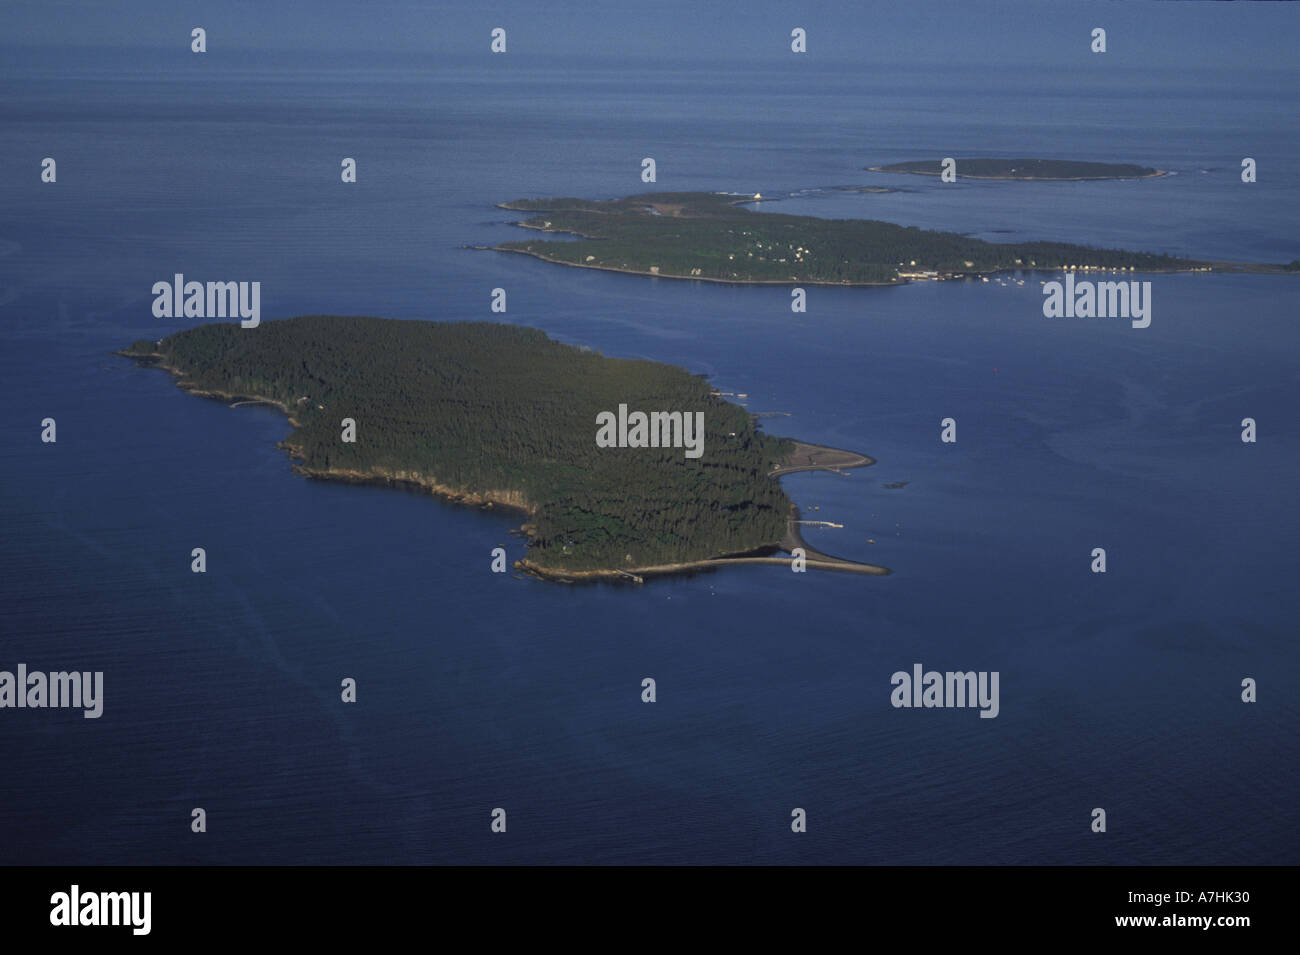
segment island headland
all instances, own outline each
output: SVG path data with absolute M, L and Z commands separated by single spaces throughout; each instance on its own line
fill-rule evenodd
M 491 323 L 405 321 L 366 317 L 306 316 L 243 328 L 231 323 L 206 323 L 154 341 L 140 340 L 117 353 L 170 372 L 187 392 L 232 403 L 263 402 L 285 412 L 294 431 L 281 443 L 298 473 L 314 478 L 415 489 L 461 503 L 514 509 L 525 514 L 526 556 L 515 564 L 522 571 L 553 580 L 641 580 L 648 576 L 709 570 L 732 564 L 792 564 L 777 553 L 804 547 L 807 568 L 880 575 L 889 569 L 834 557 L 807 547 L 799 534 L 797 509 L 777 482 L 782 474 L 809 469 L 844 470 L 874 463 L 870 457 L 766 435 L 749 412 L 716 394 L 705 377 L 652 361 L 606 358 L 596 351 L 555 342 L 539 330 Z M 598 446 L 598 417 L 627 408 L 702 417 L 698 457 L 669 442 L 666 423 L 663 446 Z
M 515 200 L 499 207 L 533 214 L 512 224 L 535 231 L 578 236 L 577 240 L 528 239 L 497 244 L 496 251 L 526 254 L 552 263 L 653 277 L 745 284 L 875 286 L 900 284 L 913 279 L 971 278 L 998 272 L 1065 269 L 1150 272 L 1207 271 L 1217 264 L 1155 253 L 1096 248 L 1061 242 L 992 243 L 978 238 L 872 220 L 836 220 L 752 210 L 743 206 L 763 198 L 710 193 L 650 193 L 612 200 L 566 198 Z
M 1008 159 L 996 158 L 955 158 L 955 177 L 969 179 L 1037 181 L 1073 181 L 1156 178 L 1167 175 L 1167 171 L 1138 165 L 1068 160 L 1025 158 Z M 881 166 L 865 167 L 868 171 L 939 176 L 942 172 L 942 159 L 895 163 Z

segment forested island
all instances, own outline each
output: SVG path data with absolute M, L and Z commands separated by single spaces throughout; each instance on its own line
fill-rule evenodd
M 892 285 L 911 279 L 945 279 L 1019 269 L 1085 269 L 1154 272 L 1208 269 L 1212 264 L 1161 254 L 1095 248 L 1059 242 L 994 243 L 949 232 L 926 230 L 873 220 L 841 220 L 755 211 L 740 204 L 762 198 L 710 193 L 651 193 L 613 200 L 567 198 L 516 200 L 500 207 L 534 214 L 516 225 L 531 229 L 579 236 L 578 240 L 529 239 L 498 244 L 497 251 L 522 253 L 565 265 L 672 278 L 741 283 L 866 285 Z
M 985 158 L 955 158 L 955 173 L 957 178 L 1015 180 L 1064 181 L 1151 178 L 1166 175 L 1165 171 L 1140 165 L 1029 158 L 1009 159 Z M 940 159 L 905 162 L 866 168 L 876 172 L 940 175 L 942 168 Z
M 193 394 L 231 401 L 263 401 L 284 410 L 294 430 L 282 444 L 306 476 L 425 489 L 443 497 L 485 506 L 502 505 L 523 510 L 529 547 L 521 568 L 543 576 L 569 580 L 691 570 L 740 561 L 790 563 L 775 552 L 803 545 L 796 530 L 794 506 L 775 479 L 783 467 L 839 469 L 870 464 L 872 459 L 766 435 L 747 411 L 715 394 L 706 378 L 663 363 L 602 357 L 601 353 L 556 342 L 539 330 L 489 323 L 448 323 L 331 316 L 309 316 L 263 323 L 253 330 L 226 323 L 206 323 L 156 341 L 139 340 L 118 353 L 169 371 Z M 691 459 L 678 447 L 597 447 L 597 416 L 622 405 L 643 411 L 703 412 L 703 455 Z M 809 552 L 808 567 L 888 574 L 886 569 Z M 355 442 L 344 441 L 346 418 L 354 423 Z

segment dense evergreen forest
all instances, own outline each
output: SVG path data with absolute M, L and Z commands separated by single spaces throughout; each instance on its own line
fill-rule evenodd
M 464 493 L 514 492 L 533 510 L 529 559 L 551 570 L 611 569 L 695 560 L 775 546 L 784 534 L 791 502 L 768 473 L 793 445 L 762 433 L 745 410 L 713 395 L 706 379 L 676 367 L 648 361 L 615 359 L 553 341 L 539 330 L 487 323 L 438 323 L 350 317 L 311 316 L 263 323 L 253 330 L 226 323 L 201 325 L 156 342 L 138 341 L 122 353 L 161 362 L 183 375 L 182 385 L 225 395 L 270 398 L 288 408 L 297 425 L 287 441 L 309 471 L 357 471 L 387 475 L 417 472 L 423 481 Z M 597 448 L 597 413 L 617 410 L 620 402 L 633 411 L 704 411 L 704 456 L 688 460 L 681 448 Z M 343 418 L 356 421 L 356 443 L 341 441 Z
M 577 234 L 581 239 L 557 241 L 535 238 L 503 243 L 496 249 L 527 253 L 568 264 L 672 276 L 744 282 L 886 284 L 900 281 L 900 272 L 974 273 L 1019 268 L 1057 269 L 1067 266 L 1163 271 L 1209 265 L 1166 255 L 1098 249 L 1058 242 L 994 243 L 947 232 L 925 230 L 872 220 L 838 220 L 755 211 L 735 205 L 736 197 L 709 193 L 654 193 L 607 201 L 567 198 L 520 200 L 503 204 L 503 208 L 540 213 L 521 224 L 531 228 Z
M 1071 180 L 1144 178 L 1156 176 L 1159 170 L 1134 164 L 1123 164 L 1066 160 L 1040 159 L 955 158 L 955 171 L 957 178 L 1048 180 Z M 878 167 L 869 167 L 872 171 L 939 175 L 941 171 L 941 160 L 933 159 L 892 164 Z

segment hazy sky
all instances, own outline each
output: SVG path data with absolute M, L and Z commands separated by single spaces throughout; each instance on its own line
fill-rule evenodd
M 1089 33 L 1094 26 L 1106 27 L 1111 62 L 1132 66 L 1184 67 L 1191 73 L 1204 68 L 1295 67 L 1300 36 L 1300 4 L 1049 0 L 892 0 L 888 2 L 768 2 L 761 0 L 484 0 L 480 2 L 392 0 L 207 0 L 5 0 L 0 6 L 0 48 L 187 48 L 192 26 L 208 30 L 209 55 L 225 50 L 419 53 L 458 60 L 486 54 L 490 29 L 499 26 L 508 30 L 509 52 L 520 57 L 579 62 L 596 58 L 730 62 L 789 56 L 789 31 L 797 25 L 808 30 L 809 56 L 842 64 L 948 60 L 955 62 L 1067 64 L 1088 56 Z

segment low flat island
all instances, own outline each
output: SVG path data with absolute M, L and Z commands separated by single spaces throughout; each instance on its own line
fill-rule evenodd
M 502 204 L 502 208 L 530 213 L 530 218 L 513 223 L 526 229 L 577 236 L 577 240 L 526 239 L 497 244 L 496 251 L 527 254 L 552 263 L 656 277 L 750 284 L 895 285 L 911 279 L 964 278 L 1004 271 L 1081 269 L 1152 272 L 1207 270 L 1214 264 L 1161 254 L 1094 248 L 1062 242 L 995 243 L 954 233 L 919 229 L 876 220 L 840 220 L 757 211 L 743 206 L 763 198 L 711 193 L 651 193 L 613 200 L 565 198 L 519 200 Z
M 648 361 L 607 358 L 595 351 L 554 342 L 539 330 L 489 323 L 448 323 L 331 316 L 308 316 L 263 323 L 253 330 L 222 322 L 200 325 L 156 341 L 140 340 L 118 353 L 171 372 L 188 392 L 233 403 L 262 402 L 283 410 L 294 430 L 282 443 L 298 472 L 309 477 L 418 489 L 467 504 L 518 509 L 526 515 L 527 556 L 515 566 L 536 575 L 557 580 L 630 579 L 744 563 L 791 564 L 777 552 L 804 546 L 808 568 L 887 575 L 887 568 L 833 557 L 808 548 L 798 534 L 796 508 L 775 479 L 786 472 L 813 469 L 842 470 L 874 463 L 867 457 L 766 435 L 746 410 L 714 394 L 707 379 L 674 366 Z M 635 411 L 703 414 L 698 456 L 687 455 L 692 446 L 597 446 L 598 417 L 622 407 Z M 344 440 L 350 418 L 355 441 Z
M 1167 175 L 1166 171 L 1139 165 L 1066 160 L 1022 158 L 1012 159 L 954 157 L 956 178 L 995 180 L 1052 181 L 1071 181 L 1154 178 Z M 942 172 L 941 159 L 897 163 L 882 166 L 866 167 L 869 171 L 939 176 Z

